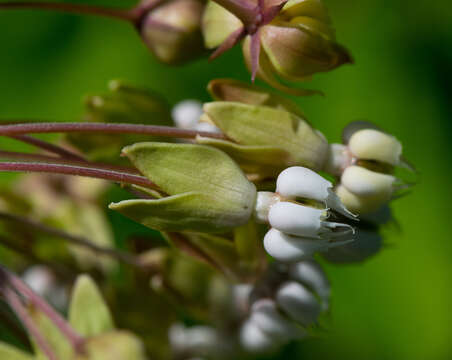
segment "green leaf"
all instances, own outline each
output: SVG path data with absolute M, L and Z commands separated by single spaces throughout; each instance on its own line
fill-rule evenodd
M 114 323 L 110 312 L 98 288 L 92 279 L 87 275 L 80 275 L 77 279 L 73 291 L 69 311 L 69 321 L 72 327 L 82 335 L 85 336 L 94 336 L 114 329 Z
M 256 193 L 255 186 L 248 180 L 235 162 L 223 152 L 208 146 L 185 144 L 153 143 L 139 143 L 125 148 L 123 151 L 137 168 L 148 178 L 155 183 L 167 194 L 174 195 L 163 199 L 151 200 L 130 200 L 110 205 L 110 207 L 148 226 L 159 230 L 174 231 L 203 231 L 216 232 L 223 231 L 247 222 L 253 210 Z
M 35 357 L 30 354 L 28 354 L 8 344 L 1 342 L 0 343 L 0 359 L 9 360 L 33 360 L 34 358 Z
M 133 334 L 127 331 L 116 331 L 99 335 L 88 339 L 85 345 L 88 356 L 80 356 L 75 359 L 77 360 L 146 360 L 144 347 L 140 339 Z
M 276 109 L 266 106 L 257 106 L 232 102 L 212 102 L 204 105 L 204 110 L 212 122 L 217 126 L 229 137 L 242 145 L 259 146 L 265 146 L 279 149 L 289 155 L 285 158 L 280 159 L 279 163 L 273 165 L 286 167 L 293 165 L 305 166 L 317 171 L 322 168 L 327 154 L 328 145 L 325 139 L 304 120 L 284 110 Z

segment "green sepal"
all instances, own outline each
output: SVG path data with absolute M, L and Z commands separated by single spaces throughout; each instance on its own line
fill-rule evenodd
M 215 125 L 221 129 L 224 134 L 241 145 L 265 146 L 279 149 L 289 155 L 273 165 L 277 167 L 285 167 L 294 165 L 305 166 L 314 170 L 320 170 L 324 164 L 328 147 L 327 141 L 306 122 L 301 118 L 286 111 L 265 106 L 257 106 L 232 102 L 213 102 L 204 105 L 204 111 Z
M 202 20 L 202 29 L 205 46 L 210 49 L 218 47 L 236 30 L 243 26 L 243 23 L 233 14 L 213 1 L 208 1 L 205 8 Z
M 255 186 L 248 180 L 235 162 L 222 151 L 208 146 L 185 144 L 153 143 L 139 143 L 125 148 L 123 152 L 141 172 L 169 196 L 163 199 L 151 200 L 128 200 L 115 204 L 111 204 L 110 208 L 117 210 L 135 220 L 155 229 L 165 231 L 182 231 L 221 232 L 247 222 L 253 210 L 256 193 Z
M 87 275 L 80 275 L 77 279 L 73 290 L 69 310 L 69 322 L 74 329 L 84 336 L 91 336 L 98 335 L 104 332 L 110 331 L 114 329 L 114 323 L 110 312 L 97 286 L 91 278 Z
M 8 344 L 1 342 L 0 343 L 0 359 L 9 360 L 32 360 L 36 358 L 33 355 L 26 353 Z
M 79 355 L 73 360 L 146 360 L 144 347 L 140 339 L 135 335 L 127 331 L 114 331 L 95 336 L 87 339 L 85 346 L 86 355 Z
M 249 177 L 252 176 L 253 181 L 261 178 L 265 178 L 269 176 L 275 176 L 281 172 L 285 167 L 284 165 L 289 157 L 289 154 L 285 151 L 276 147 L 264 146 L 258 146 L 242 145 L 228 141 L 198 136 L 196 139 L 197 143 L 205 145 L 210 145 L 223 151 L 236 161 Z
M 329 16 L 328 11 L 323 1 L 315 0 L 289 0 L 284 6 L 279 15 L 279 17 L 284 18 L 293 18 L 299 16 L 303 16 L 318 20 L 330 24 L 331 20 Z

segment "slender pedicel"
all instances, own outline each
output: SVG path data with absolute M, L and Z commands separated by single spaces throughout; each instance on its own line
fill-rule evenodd
M 128 124 L 88 123 L 26 123 L 22 124 L 0 125 L 0 135 L 8 136 L 15 135 L 37 133 L 87 133 L 118 134 L 130 134 L 149 135 L 167 137 L 193 139 L 198 136 L 207 137 L 225 140 L 229 140 L 224 134 L 218 133 L 182 129 L 173 127 L 152 125 Z
M 154 189 L 159 189 L 156 185 L 143 176 L 136 175 L 112 170 L 95 168 L 84 166 L 66 165 L 47 163 L 37 163 L 15 162 L 4 162 L 0 164 L 0 171 L 23 172 L 35 172 L 70 175 L 97 178 L 116 182 L 125 183 L 141 186 Z
M 31 136 L 25 135 L 15 135 L 10 137 L 21 142 L 29 144 L 46 151 L 65 158 L 77 160 L 82 160 L 80 161 L 86 160 L 82 156 L 72 152 L 62 147 L 45 141 Z

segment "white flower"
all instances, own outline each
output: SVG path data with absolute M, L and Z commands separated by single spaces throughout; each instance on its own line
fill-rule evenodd
M 315 252 L 324 251 L 331 247 L 343 245 L 353 240 L 350 239 L 331 242 L 327 240 L 312 239 L 290 235 L 273 228 L 268 231 L 264 238 L 264 247 L 268 254 L 269 254 L 277 260 L 283 262 L 296 262 L 311 257 Z
M 401 160 L 400 160 L 402 152 L 402 145 L 395 137 L 375 129 L 363 129 L 356 132 L 349 138 L 348 147 L 352 155 L 358 159 L 378 161 L 395 166 L 400 165 Z
M 349 218 L 355 218 L 355 216 L 346 209 L 333 191 L 333 187 L 332 183 L 308 168 L 295 166 L 286 169 L 279 174 L 277 181 L 276 192 L 285 198 L 294 200 L 297 199 L 314 200 L 320 202 L 327 208 L 331 208 Z
M 288 281 L 279 288 L 276 295 L 276 301 L 279 307 L 291 318 L 295 321 L 303 325 L 308 326 L 316 321 L 321 311 L 321 305 L 315 296 L 303 285 L 294 281 Z
M 353 227 L 347 224 L 326 221 L 329 215 L 327 210 L 314 208 L 290 202 L 283 201 L 275 204 L 269 209 L 268 219 L 271 226 L 285 233 L 302 237 L 316 239 L 328 239 L 353 234 Z
M 175 123 L 177 127 L 190 130 L 194 130 L 202 114 L 203 114 L 202 103 L 196 100 L 184 100 L 175 105 L 172 110 L 172 116 Z
M 306 336 L 306 332 L 301 327 L 297 326 L 289 319 L 282 314 L 277 308 L 276 304 L 273 300 L 266 298 L 268 299 L 260 299 L 253 304 L 251 311 L 250 321 L 257 325 L 263 332 L 278 342 L 285 342 L 294 339 L 300 339 Z
M 240 342 L 243 348 L 249 352 L 257 353 L 261 353 L 269 351 L 275 348 L 276 345 L 278 345 L 273 339 L 262 330 L 260 328 L 257 324 L 250 320 L 246 320 L 243 324 L 240 330 Z

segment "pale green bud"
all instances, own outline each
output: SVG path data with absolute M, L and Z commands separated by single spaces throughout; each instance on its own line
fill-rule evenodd
M 119 203 L 111 204 L 110 207 L 139 222 L 154 229 L 164 231 L 180 231 L 223 232 L 247 223 L 253 213 L 256 196 L 256 188 L 246 177 L 234 161 L 221 151 L 207 146 L 187 144 L 152 143 L 139 143 L 125 148 L 123 152 L 141 172 L 145 176 L 157 185 L 166 196 L 154 200 L 144 199 L 126 200 Z

